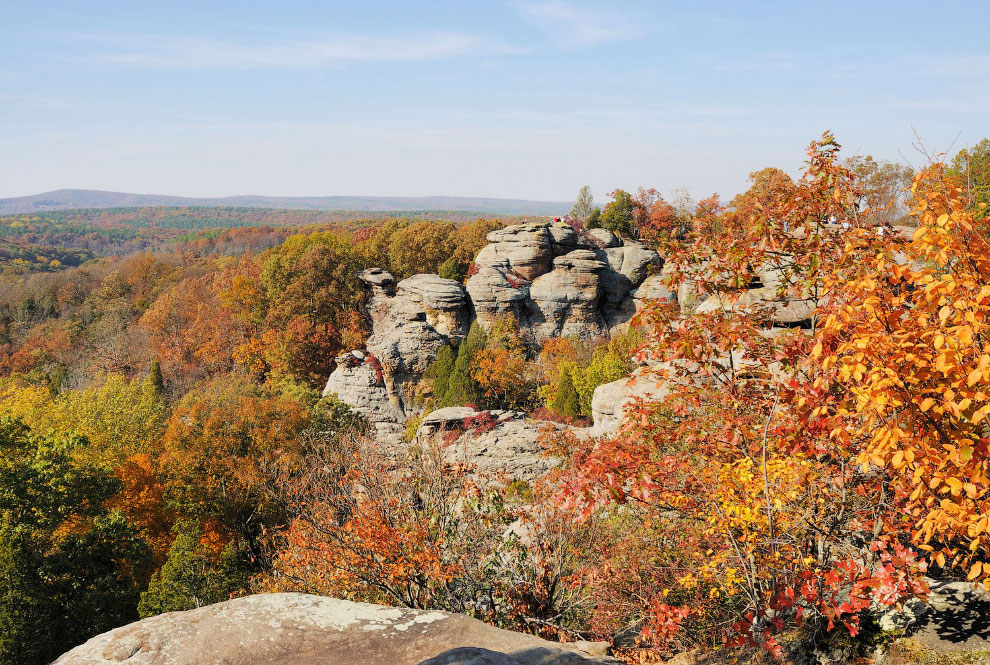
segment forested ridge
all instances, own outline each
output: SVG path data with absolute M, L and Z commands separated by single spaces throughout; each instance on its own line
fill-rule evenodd
M 345 353 L 364 348 L 372 330 L 371 293 L 358 274 L 379 267 L 399 279 L 431 273 L 461 284 L 472 277 L 488 235 L 521 219 L 454 215 L 413 217 L 285 210 L 169 208 L 47 212 L 0 217 L 0 663 L 44 663 L 102 631 L 163 612 L 193 608 L 253 592 L 293 590 L 371 602 L 468 613 L 493 624 L 556 639 L 606 639 L 627 662 L 651 662 L 693 649 L 744 658 L 781 658 L 827 645 L 857 659 L 892 637 L 877 626 L 883 611 L 926 593 L 933 579 L 990 582 L 990 234 L 990 141 L 918 169 L 844 154 L 830 133 L 812 144 L 800 178 L 771 167 L 752 173 L 750 189 L 728 201 L 663 195 L 655 189 L 616 190 L 600 208 L 586 188 L 563 223 L 593 249 L 596 229 L 646 244 L 664 260 L 652 269 L 672 295 L 690 291 L 698 302 L 650 300 L 622 332 L 600 337 L 559 336 L 535 343 L 511 316 L 472 326 L 461 342 L 444 345 L 418 388 L 401 455 L 383 453 L 367 420 L 323 387 Z M 450 432 L 426 442 L 417 436 L 424 414 L 466 404 L 478 410 L 457 432 L 483 435 L 509 410 L 546 424 L 540 444 L 558 462 L 548 474 L 525 480 L 486 476 L 443 457 Z M 604 436 L 589 436 L 594 390 L 636 372 L 649 376 L 665 390 L 632 403 L 620 429 Z M 809 314 L 794 326 L 770 322 L 773 302 L 799 303 Z M 360 355 L 374 375 L 376 358 Z

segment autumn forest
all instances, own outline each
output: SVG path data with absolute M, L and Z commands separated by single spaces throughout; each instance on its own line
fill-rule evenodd
M 558 641 L 601 640 L 624 662 L 659 662 L 685 651 L 773 661 L 828 647 L 854 660 L 895 637 L 880 624 L 884 612 L 927 594 L 933 581 L 990 581 L 990 141 L 910 166 L 846 153 L 828 132 L 810 144 L 801 174 L 768 168 L 751 173 L 748 191 L 726 199 L 629 187 L 597 200 L 586 187 L 562 220 L 456 213 L 360 213 L 228 208 L 152 208 L 44 211 L 0 216 L 0 663 L 41 665 L 104 631 L 144 618 L 269 591 L 298 591 L 367 602 L 467 614 L 497 626 Z M 474 319 L 443 340 L 428 369 L 402 385 L 402 418 L 388 443 L 363 404 L 323 389 L 348 356 L 383 391 L 392 389 L 392 370 L 365 350 L 383 318 L 364 271 L 379 267 L 398 282 L 422 274 L 456 290 L 479 274 L 478 255 L 502 232 L 522 223 L 544 222 L 579 249 L 551 259 L 559 269 L 637 247 L 661 257 L 645 269 L 660 295 L 638 297 L 626 320 L 594 334 L 535 335 L 512 314 Z M 444 447 L 496 429 L 510 412 L 532 424 L 545 469 L 516 476 L 449 459 Z M 596 395 L 632 375 L 654 388 L 630 397 L 613 431 L 599 428 Z M 468 406 L 476 411 L 451 431 L 424 432 L 433 411 Z M 513 263 L 504 293 L 536 282 Z

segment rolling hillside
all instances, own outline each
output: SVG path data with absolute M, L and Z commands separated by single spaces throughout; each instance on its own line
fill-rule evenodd
M 276 197 L 249 195 L 214 198 L 198 198 L 151 194 L 141 194 L 75 189 L 61 189 L 34 195 L 0 199 L 0 214 L 4 214 L 84 208 L 110 208 L 167 206 L 246 207 L 312 210 L 401 211 L 445 210 L 514 215 L 562 215 L 569 211 L 572 204 L 567 202 L 535 201 L 512 199 L 436 196 L 408 197 L 317 196 L 313 197 Z

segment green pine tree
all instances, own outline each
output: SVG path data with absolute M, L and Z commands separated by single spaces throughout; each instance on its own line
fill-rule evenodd
M 460 346 L 455 364 L 443 397 L 440 403 L 440 407 L 459 406 L 469 404 L 477 404 L 481 401 L 482 395 L 480 390 L 470 373 L 474 355 L 486 346 L 487 336 L 482 326 L 475 320 L 472 324 L 467 336 Z
M 159 360 L 156 358 L 152 360 L 150 367 L 148 379 L 157 395 L 164 395 L 166 389 L 164 379 Z
M 576 418 L 581 415 L 581 404 L 579 395 L 574 385 L 571 373 L 565 368 L 561 373 L 557 390 L 554 398 L 549 405 L 550 409 L 562 415 L 572 418 Z
M 433 379 L 433 394 L 435 399 L 438 403 L 442 402 L 448 387 L 450 378 L 455 366 L 456 358 L 453 348 L 449 345 L 444 345 L 437 354 L 436 358 L 426 373 L 427 378 Z
M 463 283 L 467 275 L 469 264 L 454 257 L 450 257 L 441 264 L 438 269 L 439 276 L 447 279 L 451 279 Z

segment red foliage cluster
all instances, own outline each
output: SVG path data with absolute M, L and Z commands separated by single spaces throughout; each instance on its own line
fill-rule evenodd
M 370 351 L 366 353 L 364 360 L 364 364 L 368 365 L 375 371 L 377 384 L 384 385 L 383 370 L 381 365 L 376 356 Z
M 492 415 L 490 411 L 482 411 L 473 416 L 469 416 L 461 421 L 461 425 L 465 432 L 469 431 L 476 434 L 480 434 L 493 430 L 498 423 L 498 419 Z
M 570 417 L 549 409 L 545 405 L 541 405 L 530 412 L 530 416 L 537 420 L 553 422 L 570 425 L 583 426 L 590 426 L 592 419 L 585 417 Z

